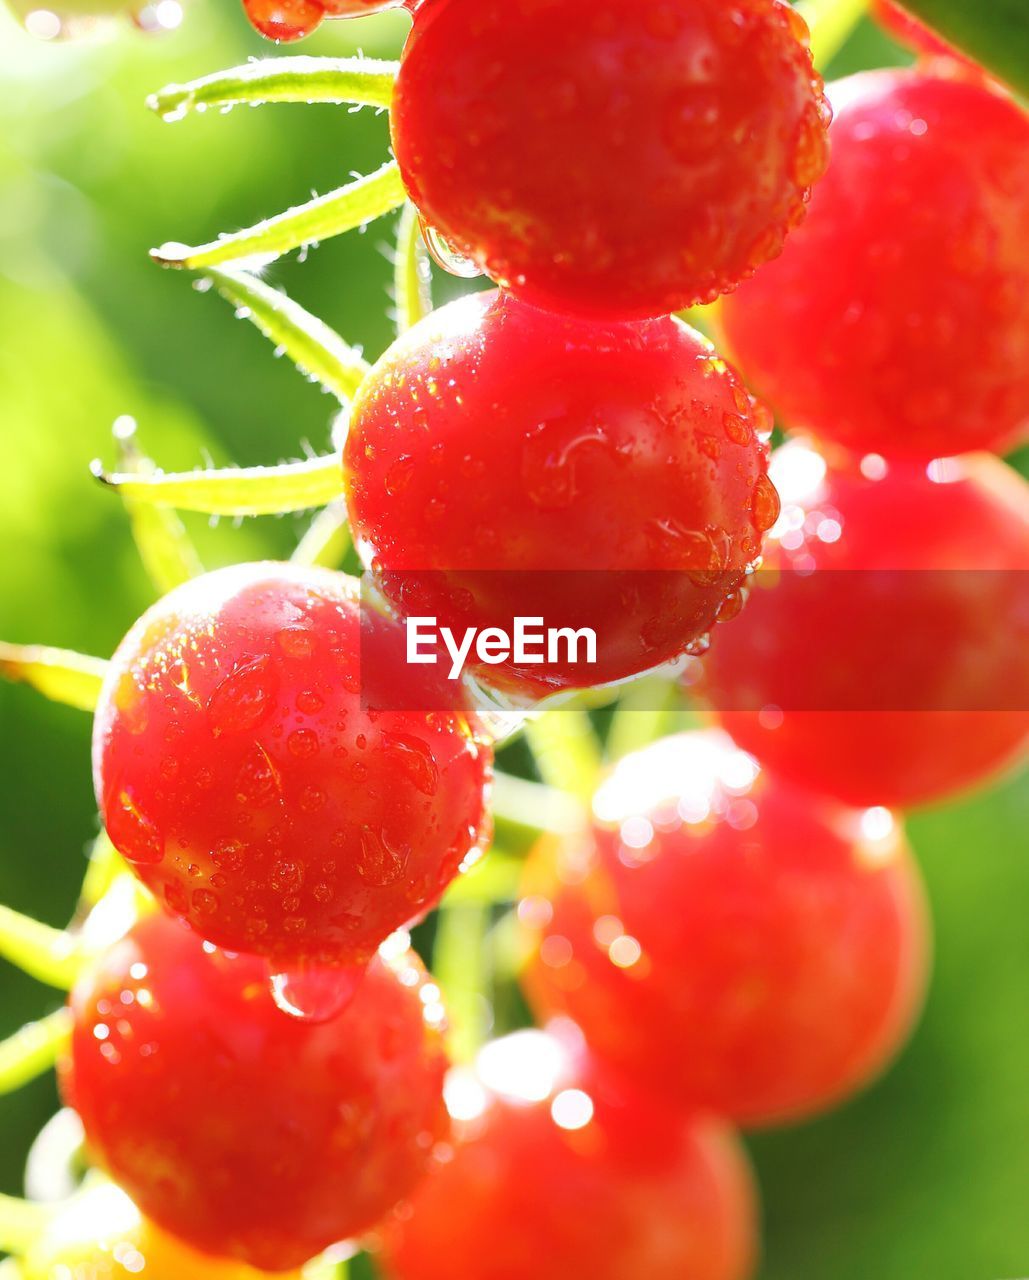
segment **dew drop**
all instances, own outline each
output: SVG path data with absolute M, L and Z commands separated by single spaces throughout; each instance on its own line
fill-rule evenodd
M 424 742 L 410 736 L 394 734 L 383 734 L 383 742 L 387 751 L 419 791 L 430 798 L 437 794 L 439 783 L 439 769 L 430 749 Z
M 143 813 L 133 792 L 127 787 L 118 792 L 113 805 L 109 807 L 106 817 L 107 830 L 112 842 L 123 856 L 133 863 L 152 865 L 161 862 L 164 856 L 165 844 L 164 838 L 156 824 Z
M 368 883 L 377 887 L 383 887 L 395 883 L 404 872 L 409 855 L 388 848 L 381 835 L 366 826 L 361 832 L 361 851 L 357 866 L 358 874 Z
M 752 492 L 751 501 L 751 512 L 754 525 L 759 531 L 763 532 L 771 528 L 779 517 L 781 504 L 777 490 L 768 475 L 762 474 L 758 479 Z
M 471 279 L 482 274 L 480 268 L 469 258 L 456 249 L 441 233 L 422 218 L 420 224 L 424 242 L 433 260 L 445 271 L 460 278 Z
M 312 962 L 300 962 L 295 968 L 272 975 L 270 982 L 271 995 L 276 1005 L 282 1012 L 295 1019 L 310 1023 L 324 1023 L 336 1017 L 348 1007 L 358 990 L 366 972 L 365 968 L 318 965 Z
M 219 683 L 207 701 L 206 708 L 212 733 L 216 736 L 253 730 L 266 716 L 273 706 L 275 687 L 274 673 L 271 669 L 269 656 L 264 655 L 239 666 Z

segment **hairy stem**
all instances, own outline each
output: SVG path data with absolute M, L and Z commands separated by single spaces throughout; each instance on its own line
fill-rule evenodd
M 82 952 L 71 933 L 53 928 L 0 904 L 0 956 L 39 981 L 63 990 L 69 989 L 76 979 L 82 964 Z
M 361 177 L 344 186 L 241 231 L 224 235 L 214 242 L 196 247 L 171 242 L 151 251 L 152 258 L 163 266 L 198 269 L 225 263 L 265 264 L 287 252 L 351 230 L 398 207 L 406 197 L 396 162 L 390 162 L 371 175 Z
M 67 1044 L 71 1029 L 71 1013 L 64 1007 L 38 1021 L 31 1022 L 0 1043 L 0 1096 L 16 1090 L 50 1069 Z M 0 1203 L 0 1247 L 2 1247 L 2 1203 Z
M 403 207 L 398 224 L 396 254 L 394 268 L 394 285 L 397 333 L 401 335 L 433 310 L 431 290 L 431 265 L 421 232 L 417 211 L 412 203 L 408 202 Z
M 0 675 L 14 682 L 26 683 L 52 700 L 89 711 L 95 708 L 107 666 L 104 660 L 70 651 L 39 645 L 15 645 L 0 641 Z
M 93 472 L 97 479 L 131 500 L 212 515 L 245 516 L 294 512 L 321 506 L 338 499 L 342 493 L 342 472 L 339 455 L 332 454 L 300 462 L 268 467 L 214 469 L 189 473 L 157 474 L 145 477 L 105 472 L 99 463 L 93 463 Z
M 237 309 L 237 315 L 250 321 L 304 374 L 332 393 L 344 404 L 350 402 L 370 368 L 368 362 L 330 327 L 288 297 L 283 291 L 273 288 L 247 272 L 210 269 L 207 274 L 217 291 Z
M 188 112 L 212 106 L 227 107 L 242 104 L 293 103 L 327 103 L 365 105 L 389 108 L 399 63 L 363 58 L 323 58 L 307 56 L 293 56 L 257 61 L 220 71 L 184 84 L 171 84 L 147 98 L 147 105 L 167 121 L 183 119 Z

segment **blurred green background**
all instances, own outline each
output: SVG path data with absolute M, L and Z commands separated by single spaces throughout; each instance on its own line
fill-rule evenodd
M 325 449 L 333 403 L 299 376 L 213 294 L 195 294 L 187 278 L 151 266 L 146 250 L 167 239 L 201 242 L 377 167 L 388 143 L 385 117 L 326 107 L 268 107 L 163 124 L 143 107 L 149 90 L 272 52 L 249 28 L 236 0 L 194 0 L 179 31 L 147 38 L 125 26 L 114 39 L 67 45 L 40 45 L 0 13 L 0 637 L 43 641 L 106 656 L 151 597 L 118 502 L 90 481 L 88 463 L 110 451 L 110 424 L 121 413 L 138 419 L 142 444 L 169 470 L 226 461 L 249 464 L 300 456 L 303 441 Z M 766 1207 L 766 1280 L 909 1280 L 913 1277 L 1001 1279 L 1029 1275 L 1029 860 L 1026 856 L 1029 787 L 1009 782 L 984 795 L 913 817 L 909 827 L 928 879 L 937 933 L 937 970 L 926 1015 L 914 1041 L 894 1070 L 865 1096 L 823 1120 L 751 1140 Z M 89 776 L 89 718 L 20 689 L 0 685 L 0 900 L 59 925 L 73 907 L 96 819 Z M 273 268 L 272 278 L 373 357 L 389 342 L 390 219 Z M 211 528 L 203 519 L 189 522 L 208 567 L 241 559 L 289 554 L 304 524 L 290 517 Z M 28 1143 L 55 1106 L 52 1080 L 0 1099 L 0 1190 L 17 1192 Z M 407 20 L 395 14 L 326 26 L 302 52 L 396 54 Z M 59 998 L 0 963 L 0 1036 L 56 1005 Z M 865 24 L 839 56 L 834 72 L 905 60 L 902 53 Z M 466 287 L 448 279 L 436 297 Z

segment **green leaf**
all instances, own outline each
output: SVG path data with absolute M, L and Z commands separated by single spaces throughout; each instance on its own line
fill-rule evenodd
M 369 364 L 331 328 L 291 299 L 282 291 L 271 287 L 254 276 L 242 271 L 209 270 L 207 276 L 219 293 L 237 308 L 237 315 L 251 321 L 300 371 L 332 393 L 344 404 L 349 403 L 369 370 Z
M 1024 0 L 991 0 L 987 3 L 972 3 L 968 0 L 902 0 L 905 7 L 950 42 L 1021 93 L 1029 93 L 1029 7 Z
M 182 85 L 171 84 L 148 98 L 147 105 L 167 121 L 181 120 L 190 111 L 213 106 L 226 107 L 241 104 L 294 103 L 328 103 L 366 105 L 389 108 L 399 63 L 362 58 L 318 58 L 305 55 L 256 61 L 214 73 Z
M 301 462 L 268 467 L 214 469 L 189 473 L 142 476 L 105 472 L 99 463 L 93 463 L 93 474 L 103 483 L 129 500 L 213 515 L 248 516 L 294 512 L 324 505 L 342 497 L 342 470 L 339 455 L 334 454 Z
M 408 201 L 404 206 L 398 224 L 396 254 L 394 268 L 394 286 L 397 332 L 401 335 L 433 310 L 431 290 L 431 265 L 421 232 L 419 217 L 416 208 Z
M 351 230 L 398 207 L 407 199 L 396 162 L 390 162 L 371 175 L 361 177 L 344 186 L 241 231 L 225 235 L 206 245 L 191 247 L 175 242 L 169 242 L 151 251 L 151 257 L 161 265 L 197 269 L 224 263 L 267 263 L 287 252 Z
M 46 1017 L 28 1024 L 0 1043 L 0 1095 L 16 1090 L 50 1069 L 67 1044 L 71 1029 L 71 1014 L 67 1008 L 63 1007 Z M 5 1238 L 3 1227 L 4 1204 L 0 1198 L 0 1247 L 7 1247 L 3 1242 Z
M 53 928 L 0 904 L 0 956 L 39 981 L 63 990 L 69 990 L 76 980 L 83 964 L 83 953 L 76 940 L 69 932 Z
M 25 646 L 0 642 L 0 675 L 12 681 L 29 684 L 50 699 L 90 712 L 95 708 L 107 667 L 104 660 L 73 652 L 50 647 L 35 645 Z
M 154 586 L 162 594 L 203 573 L 203 566 L 182 522 L 172 509 L 136 502 L 125 496 L 125 504 L 135 542 L 145 569 Z M 157 472 L 154 463 L 139 450 L 135 440 L 136 424 L 131 417 L 121 417 L 114 423 L 114 434 L 118 443 L 119 467 L 123 473 L 144 476 L 153 475 Z

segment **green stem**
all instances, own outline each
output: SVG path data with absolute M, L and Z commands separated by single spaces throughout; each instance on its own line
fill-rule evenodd
M 14 1091 L 50 1069 L 67 1044 L 71 1029 L 71 1016 L 69 1010 L 62 1008 L 42 1019 L 28 1024 L 0 1043 L 0 1095 Z
M 104 660 L 70 651 L 39 645 L 15 645 L 0 641 L 0 675 L 12 681 L 28 684 L 52 700 L 83 710 L 91 711 L 95 708 L 107 667 Z
M 559 707 L 528 720 L 525 727 L 526 738 L 534 756 L 541 777 L 549 786 L 568 792 L 585 803 L 590 800 L 598 782 L 601 769 L 601 750 L 588 715 L 570 707 Z
M 868 0 L 801 0 L 796 7 L 807 23 L 811 34 L 811 48 L 816 68 L 823 71 L 844 45 L 867 10 Z
M 119 876 L 127 872 L 127 867 L 122 857 L 112 844 L 105 831 L 101 831 L 93 844 L 80 894 L 79 907 L 81 912 L 88 913 L 105 895 Z
M 55 929 L 0 904 L 0 956 L 37 980 L 62 990 L 67 990 L 74 984 L 82 964 L 82 952 L 75 938 L 67 931 Z
M 14 1254 L 21 1254 L 32 1245 L 43 1230 L 51 1215 L 51 1209 L 16 1197 L 0 1194 L 0 1250 Z
M 162 594 L 203 573 L 203 565 L 182 522 L 173 510 L 139 503 L 126 499 L 125 504 L 135 542 L 145 569 L 156 589 Z M 121 417 L 114 423 L 114 433 L 118 446 L 119 469 L 126 474 L 151 477 L 157 471 L 154 463 L 141 452 L 136 441 L 136 422 L 130 417 Z
M 1022 94 L 1029 94 L 1029 13 L 1024 0 L 991 0 L 987 3 L 978 4 L 965 0 L 903 0 L 904 6 L 960 50 L 967 53 Z
M 440 910 L 433 953 L 432 971 L 443 992 L 449 1023 L 449 1051 L 454 1062 L 463 1063 L 471 1062 L 488 1034 L 487 995 L 491 981 L 487 942 L 489 923 L 489 906 L 481 903 L 448 901 Z
M 398 167 L 395 162 L 390 162 L 371 175 L 361 177 L 340 188 L 241 231 L 224 235 L 213 242 L 195 248 L 171 241 L 151 251 L 151 257 L 161 265 L 197 269 L 230 262 L 241 264 L 267 263 L 287 252 L 351 230 L 398 207 L 406 198 Z
M 417 209 L 410 201 L 403 206 L 398 225 L 396 255 L 394 267 L 394 288 L 396 307 L 396 322 L 398 335 L 404 333 L 433 310 L 431 290 L 431 266 L 422 235 Z
M 493 778 L 492 807 L 495 816 L 525 829 L 565 834 L 578 830 L 584 821 L 583 806 L 571 795 L 557 788 L 496 771 Z
M 282 291 L 271 287 L 246 272 L 211 269 L 206 273 L 218 292 L 237 308 L 237 315 L 250 321 L 304 374 L 332 393 L 344 404 L 349 403 L 370 369 L 369 363 L 331 328 L 291 299 Z
M 217 72 L 184 84 L 169 85 L 147 98 L 147 106 L 167 121 L 181 120 L 191 110 L 202 110 L 209 106 L 228 107 L 241 104 L 294 103 L 325 103 L 367 105 L 389 108 L 399 63 L 362 58 L 319 58 L 307 56 L 294 56 L 257 61 Z
M 335 502 L 326 507 L 316 515 L 291 556 L 292 562 L 299 565 L 338 568 L 352 544 L 345 506 L 340 502 Z
M 98 461 L 91 468 L 97 479 L 131 500 L 212 515 L 240 516 L 287 513 L 322 506 L 339 498 L 342 493 L 342 470 L 339 455 L 333 454 L 300 462 L 271 467 L 230 468 L 175 474 L 158 474 L 145 477 L 105 472 Z
M 631 684 L 619 701 L 613 716 L 606 743 L 606 755 L 611 760 L 617 760 L 647 745 L 662 735 L 667 726 L 670 714 L 675 702 L 675 686 L 672 681 L 659 677 L 646 677 Z

